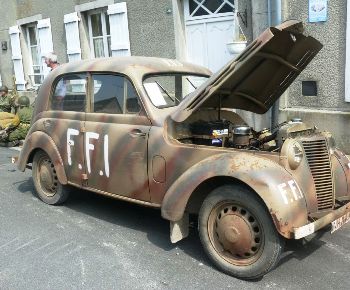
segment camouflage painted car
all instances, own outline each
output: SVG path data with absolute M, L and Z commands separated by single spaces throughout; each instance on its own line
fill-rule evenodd
M 34 184 L 39 197 L 48 204 L 59 204 L 66 200 L 71 185 L 111 197 L 161 209 L 161 216 L 170 221 L 171 242 L 177 242 L 188 235 L 189 213 L 198 216 L 199 235 L 205 251 L 216 266 L 223 271 L 237 277 L 251 279 L 264 275 L 276 265 L 282 252 L 284 239 L 302 239 L 331 224 L 333 232 L 350 220 L 350 161 L 335 145 L 331 133 L 323 132 L 296 119 L 282 124 L 271 130 L 255 131 L 235 112 L 236 108 L 262 114 L 266 112 L 321 49 L 322 45 L 313 38 L 302 34 L 302 25 L 295 21 L 289 21 L 277 27 L 268 29 L 248 46 L 242 54 L 213 75 L 203 67 L 168 59 L 137 57 L 126 57 L 90 60 L 62 65 L 50 73 L 42 85 L 38 95 L 31 128 L 20 155 L 18 169 L 32 168 Z

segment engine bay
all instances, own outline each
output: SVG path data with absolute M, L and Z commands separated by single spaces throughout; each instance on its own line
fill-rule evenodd
M 279 152 L 284 142 L 288 138 L 295 138 L 298 136 L 310 135 L 316 132 L 317 128 L 308 126 L 302 122 L 302 120 L 298 118 L 283 122 L 271 128 L 264 128 L 263 130 L 257 131 L 246 123 L 238 114 L 232 111 L 228 111 L 222 110 L 219 115 L 216 110 L 216 119 L 212 112 L 208 111 L 199 113 L 193 116 L 184 122 L 174 124 L 172 132 L 173 137 L 182 143 L 231 148 L 250 150 L 275 152 Z

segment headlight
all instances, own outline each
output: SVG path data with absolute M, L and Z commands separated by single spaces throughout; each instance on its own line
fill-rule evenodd
M 288 159 L 289 167 L 293 170 L 297 169 L 301 163 L 303 159 L 304 155 L 303 149 L 299 143 L 297 142 L 293 142 L 289 145 L 288 152 Z

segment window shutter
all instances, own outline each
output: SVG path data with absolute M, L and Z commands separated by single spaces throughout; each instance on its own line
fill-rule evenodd
M 25 85 L 26 83 L 24 77 L 23 65 L 22 58 L 20 42 L 20 31 L 18 26 L 13 26 L 9 28 L 9 30 L 12 53 L 12 58 L 14 66 L 14 70 L 15 74 L 17 90 L 25 90 Z
M 50 20 L 51 19 L 47 18 L 46 19 L 38 20 L 37 26 L 40 49 L 42 65 L 42 70 L 44 77 L 45 78 L 50 71 L 51 70 L 45 63 L 45 61 L 44 56 L 48 53 L 53 52 L 53 44 L 52 40 L 51 25 Z
M 109 16 L 110 27 L 111 39 L 111 44 L 112 56 L 131 56 L 130 50 L 129 31 L 128 26 L 127 11 L 127 7 L 125 2 L 121 2 L 123 3 L 119 3 L 108 5 L 108 10 L 107 12 Z
M 68 14 L 64 15 L 64 20 L 66 36 L 67 52 L 69 62 L 77 60 L 81 60 L 81 49 L 80 45 L 79 28 L 79 22 L 80 20 L 77 12 L 75 12 Z

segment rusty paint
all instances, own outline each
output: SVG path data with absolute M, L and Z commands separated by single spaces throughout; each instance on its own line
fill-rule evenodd
M 293 238 L 295 229 L 303 229 L 314 217 L 319 228 L 330 224 L 332 218 L 349 211 L 341 207 L 339 201 L 345 202 L 350 200 L 350 174 L 349 161 L 343 153 L 336 149 L 330 133 L 324 132 L 300 122 L 284 122 L 273 132 L 255 132 L 232 108 L 250 108 L 253 112 L 257 102 L 266 110 L 282 90 L 278 81 L 273 88 L 265 88 L 265 77 L 269 76 L 270 66 L 260 66 L 266 68 L 247 78 L 248 84 L 241 80 L 234 71 L 239 68 L 247 73 L 245 65 L 257 61 L 268 65 L 271 60 L 300 72 L 314 55 L 303 61 L 304 53 L 309 48 L 315 53 L 320 48 L 318 43 L 299 34 L 295 42 L 302 41 L 300 45 L 288 40 L 291 49 L 284 52 L 294 63 L 288 63 L 280 57 L 280 42 L 291 36 L 285 24 L 279 38 L 274 39 L 269 30 L 259 38 L 261 42 L 254 51 L 240 57 L 206 82 L 207 86 L 190 93 L 177 107 L 159 108 L 153 105 L 143 85 L 143 80 L 153 74 L 208 76 L 212 74 L 206 69 L 195 65 L 156 58 L 128 57 L 89 60 L 63 65 L 52 71 L 42 84 L 37 98 L 32 125 L 23 147 L 17 167 L 24 171 L 31 155 L 37 149 L 45 151 L 51 160 L 60 184 L 69 184 L 105 195 L 152 207 L 161 208 L 163 218 L 175 223 L 184 217 L 191 195 L 205 182 L 216 180 L 216 186 L 224 185 L 218 181 L 244 184 L 266 207 L 279 234 L 286 238 Z M 93 97 L 95 93 L 92 76 L 102 74 L 125 76 L 133 88 L 140 108 L 138 112 L 121 114 L 111 113 L 96 113 L 92 111 Z M 61 110 L 53 106 L 53 90 L 60 78 L 68 74 L 85 74 L 87 80 L 86 91 L 87 105 L 85 111 Z M 253 100 L 242 92 L 248 86 L 265 92 L 258 97 L 267 96 L 273 91 L 273 98 Z M 242 214 L 235 229 L 245 233 L 244 241 L 252 245 L 248 237 L 251 229 L 244 226 L 244 215 Z M 235 144 L 233 126 L 245 126 L 248 133 Z M 227 129 L 221 145 L 216 146 L 217 138 L 213 134 L 213 129 Z M 226 92 L 226 108 L 217 109 L 218 92 Z M 225 233 L 226 226 L 236 223 L 232 217 L 227 217 L 226 221 L 217 226 L 219 231 Z M 230 243 L 238 237 L 232 232 L 220 242 Z M 274 143 L 258 143 L 266 136 L 272 136 Z M 227 87 L 231 83 L 237 84 L 237 88 Z M 161 156 L 162 162 L 153 162 Z M 204 197 L 210 192 L 200 192 Z M 234 249 L 241 253 L 235 245 Z M 108 92 L 113 93 L 109 87 Z

